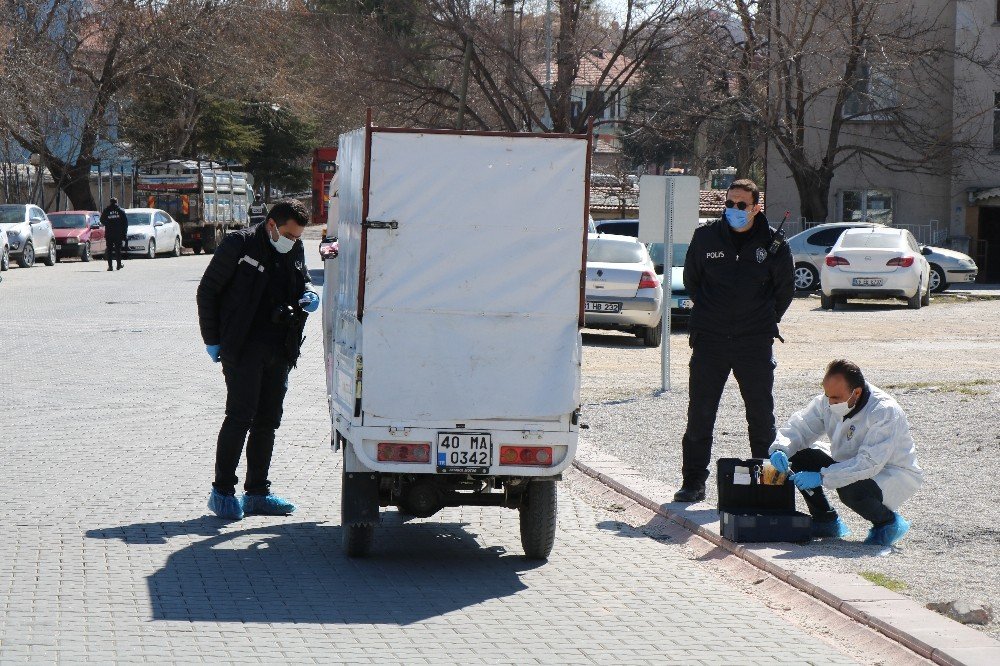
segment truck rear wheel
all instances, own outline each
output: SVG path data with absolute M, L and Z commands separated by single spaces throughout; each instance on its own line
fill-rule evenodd
M 552 480 L 537 480 L 529 483 L 523 503 L 519 509 L 522 546 L 527 558 L 545 560 L 550 554 L 554 544 L 557 520 L 557 499 L 556 482 Z
M 215 227 L 211 234 L 211 238 L 207 238 L 205 234 L 203 234 L 203 249 L 206 254 L 213 254 L 216 249 L 221 242 L 223 233 L 221 227 Z

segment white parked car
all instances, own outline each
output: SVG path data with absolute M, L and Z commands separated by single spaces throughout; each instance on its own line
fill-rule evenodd
M 159 253 L 169 253 L 173 256 L 180 256 L 182 250 L 180 225 L 166 212 L 158 209 L 146 208 L 131 208 L 125 210 L 128 221 L 127 242 L 127 254 L 141 254 L 148 258 L 153 258 Z
M 832 247 L 846 229 L 859 228 L 887 227 L 878 223 L 852 222 L 836 222 L 819 224 L 789 238 L 788 243 L 793 254 L 794 266 L 794 282 L 796 290 L 809 291 L 818 289 L 820 284 L 820 268 Z M 947 289 L 950 285 L 975 282 L 978 274 L 978 268 L 974 260 L 967 255 L 953 250 L 928 246 L 924 246 L 921 251 L 930 265 L 930 285 L 932 293 L 938 293 Z
M 9 269 L 10 257 L 10 247 L 6 232 L 0 231 L 0 271 L 6 271 Z
M 601 234 L 588 234 L 585 316 L 585 326 L 589 328 L 610 329 L 630 331 L 642 339 L 646 347 L 660 346 L 662 331 L 662 287 L 646 246 L 633 237 Z
M 21 267 L 26 268 L 34 265 L 36 258 L 41 257 L 46 265 L 51 266 L 55 264 L 57 259 L 56 243 L 51 222 L 40 207 L 30 204 L 1 204 L 0 209 L 0 233 L 5 233 L 9 246 L 9 258 L 15 259 Z
M 846 302 L 848 298 L 863 299 L 904 299 L 912 310 L 930 303 L 930 271 L 929 264 L 912 234 L 907 230 L 888 227 L 847 229 L 840 237 L 825 258 L 821 271 L 821 304 L 824 309 L 834 309 L 836 304 Z

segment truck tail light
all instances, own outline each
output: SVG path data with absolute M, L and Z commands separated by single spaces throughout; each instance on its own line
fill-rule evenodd
M 901 257 L 896 257 L 889 260 L 885 265 L 888 266 L 909 267 L 913 265 L 914 261 L 914 257 L 910 256 L 905 256 Z
M 846 258 L 834 255 L 826 256 L 825 262 L 827 267 L 833 267 L 843 265 L 850 265 L 850 262 Z
M 640 289 L 651 288 L 655 288 L 659 286 L 659 281 L 655 274 L 649 271 L 646 271 L 642 273 L 638 287 Z
M 377 449 L 377 460 L 381 462 L 420 463 L 427 463 L 430 459 L 430 443 L 414 443 L 380 442 Z
M 503 446 L 501 446 L 500 453 L 500 465 L 537 466 L 551 466 L 553 463 L 553 456 L 552 447 Z

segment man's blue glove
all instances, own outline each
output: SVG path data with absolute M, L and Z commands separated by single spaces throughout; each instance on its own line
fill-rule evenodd
M 798 489 L 803 490 L 809 490 L 817 488 L 822 485 L 822 475 L 818 472 L 813 472 L 806 471 L 793 474 L 790 478 Z
M 780 473 L 787 473 L 789 470 L 789 461 L 787 455 L 783 452 L 779 450 L 771 454 L 770 461 L 773 467 Z
M 213 361 L 217 363 L 220 362 L 220 358 L 221 346 L 217 344 L 215 345 L 206 345 L 206 351 Z
M 311 291 L 306 291 L 299 300 L 299 304 L 305 311 L 310 313 L 314 312 L 318 309 L 320 301 L 319 295 Z

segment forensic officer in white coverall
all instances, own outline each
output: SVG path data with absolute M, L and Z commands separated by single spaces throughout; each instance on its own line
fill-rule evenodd
M 824 494 L 824 489 L 835 489 L 844 504 L 873 524 L 865 543 L 891 546 L 909 531 L 910 524 L 897 512 L 901 504 L 914 494 L 923 481 L 922 471 L 916 461 L 915 449 L 905 413 L 892 397 L 874 385 L 867 383 L 859 367 L 849 360 L 835 360 L 829 364 L 823 382 L 824 393 L 815 397 L 806 408 L 794 414 L 785 426 L 779 429 L 775 440 L 769 449 L 771 463 L 780 471 L 792 470 L 791 479 L 802 492 L 813 519 L 813 535 L 819 537 L 844 537 L 850 532 Z M 824 434 L 831 444 L 819 441 Z

